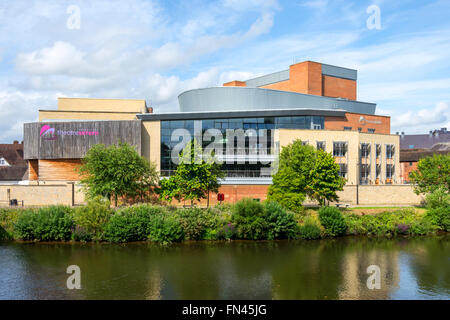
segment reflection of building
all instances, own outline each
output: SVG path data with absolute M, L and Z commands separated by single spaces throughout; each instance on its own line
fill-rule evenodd
M 374 248 L 373 250 L 365 251 L 359 251 L 347 252 L 344 256 L 342 269 L 344 273 L 342 286 L 339 291 L 339 299 L 389 299 L 391 293 L 399 286 L 398 253 L 394 251 L 390 251 L 383 248 L 378 249 Z M 381 275 L 380 279 L 381 289 L 368 289 L 367 284 L 367 280 L 372 273 L 368 274 L 366 269 L 371 265 L 379 266 Z
M 308 61 L 291 65 L 289 69 L 245 81 L 232 81 L 221 87 L 194 89 L 179 94 L 180 113 L 153 113 L 143 100 L 59 99 L 58 110 L 39 110 L 39 123 L 25 125 L 25 155 L 29 161 L 30 181 L 68 181 L 77 180 L 74 170 L 89 147 L 95 143 L 111 144 L 121 140 L 135 145 L 143 155 L 157 164 L 162 176 L 171 175 L 176 168 L 171 156 L 177 149 L 180 139 L 202 135 L 204 147 L 209 143 L 204 135 L 207 129 L 214 129 L 222 135 L 222 141 L 234 141 L 230 148 L 221 145 L 220 150 L 231 152 L 223 156 L 216 154 L 224 160 L 223 169 L 227 175 L 221 191 L 229 202 L 244 196 L 263 199 L 271 182 L 270 171 L 271 164 L 276 158 L 280 148 L 297 139 L 333 154 L 341 169 L 341 175 L 348 180 L 348 185 L 367 184 L 394 184 L 398 182 L 399 151 L 399 136 L 390 134 L 390 117 L 375 115 L 376 104 L 356 101 L 357 71 L 349 69 Z M 230 130 L 241 130 L 245 132 L 244 142 L 241 146 L 228 134 Z M 258 133 L 254 151 L 251 143 Z M 132 123 L 140 120 L 140 130 Z M 259 135 L 263 129 L 267 130 L 264 136 Z M 176 129 L 185 129 L 180 135 Z

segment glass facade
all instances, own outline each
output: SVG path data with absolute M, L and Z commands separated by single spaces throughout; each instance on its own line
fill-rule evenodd
M 177 120 L 161 121 L 161 176 L 170 176 L 176 169 L 176 164 L 171 161 L 171 154 L 174 147 L 182 141 L 181 136 L 178 141 L 172 141 L 172 133 L 177 129 L 185 129 L 189 132 L 190 137 L 194 137 L 194 123 L 197 122 L 197 125 L 201 123 L 202 135 L 209 129 L 218 129 L 222 134 L 226 143 L 226 129 L 242 129 L 245 131 L 249 129 L 259 130 L 262 129 L 267 129 L 266 155 L 275 154 L 273 143 L 271 137 L 273 129 L 324 129 L 324 116 L 293 116 L 291 117 L 267 117 L 245 118 L 212 119 L 202 120 Z M 270 164 L 252 163 L 231 163 L 224 163 L 222 167 L 228 177 L 252 177 L 271 176 L 266 170 L 260 170 L 263 168 L 270 168 Z M 249 154 L 249 137 L 245 137 L 245 153 Z M 212 141 L 203 141 L 203 147 L 209 145 Z M 234 147 L 237 151 L 237 141 L 234 141 Z M 225 154 L 226 147 L 224 142 L 223 149 Z M 262 145 L 257 145 L 258 150 Z

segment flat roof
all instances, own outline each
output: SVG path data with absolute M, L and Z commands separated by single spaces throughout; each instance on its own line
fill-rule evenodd
M 284 116 L 326 116 L 345 117 L 346 111 L 335 109 L 331 110 L 321 109 L 272 109 L 270 110 L 235 111 L 224 111 L 202 112 L 185 112 L 163 113 L 155 113 L 137 114 L 136 117 L 141 120 L 146 121 L 173 120 L 195 120 L 212 119 L 235 118 L 271 117 Z

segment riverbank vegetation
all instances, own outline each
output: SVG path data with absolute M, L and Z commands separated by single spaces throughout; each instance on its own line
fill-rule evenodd
M 64 206 L 54 206 L 32 209 L 0 209 L 0 240 L 59 241 L 104 241 L 118 243 L 137 241 L 148 241 L 166 244 L 186 240 L 232 240 L 236 239 L 251 240 L 303 239 L 309 240 L 350 235 L 385 237 L 426 235 L 442 231 L 450 231 L 449 216 L 449 205 L 441 202 L 431 203 L 426 211 L 413 208 L 389 210 L 378 214 L 358 215 L 349 210 L 332 207 L 323 207 L 318 210 L 305 210 L 295 213 L 287 210 L 277 203 L 270 201 L 261 203 L 250 199 L 244 199 L 233 205 L 223 204 L 208 208 L 181 208 L 143 204 L 111 209 L 108 200 L 98 198 L 90 201 L 86 206 L 73 208 Z

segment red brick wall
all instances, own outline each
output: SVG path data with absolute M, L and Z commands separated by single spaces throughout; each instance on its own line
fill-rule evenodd
M 400 165 L 400 178 L 402 182 L 407 181 L 409 182 L 409 175 L 412 171 L 417 170 L 417 162 L 412 162 L 410 165 L 410 162 L 401 162 Z
M 375 129 L 375 133 L 384 134 L 390 134 L 390 117 L 385 116 L 373 115 L 369 115 L 353 113 L 346 113 L 345 118 L 339 117 L 325 117 L 325 130 L 344 130 L 344 127 L 352 127 L 352 131 L 358 131 L 358 127 L 362 129 L 361 133 L 362 132 L 367 133 L 369 128 Z M 361 121 L 361 117 L 365 118 Z
M 328 76 L 323 76 L 323 95 L 328 97 L 332 97 L 339 98 L 337 97 L 345 98 L 351 100 L 356 100 L 357 96 L 357 85 L 356 81 L 352 80 L 344 79 Z

